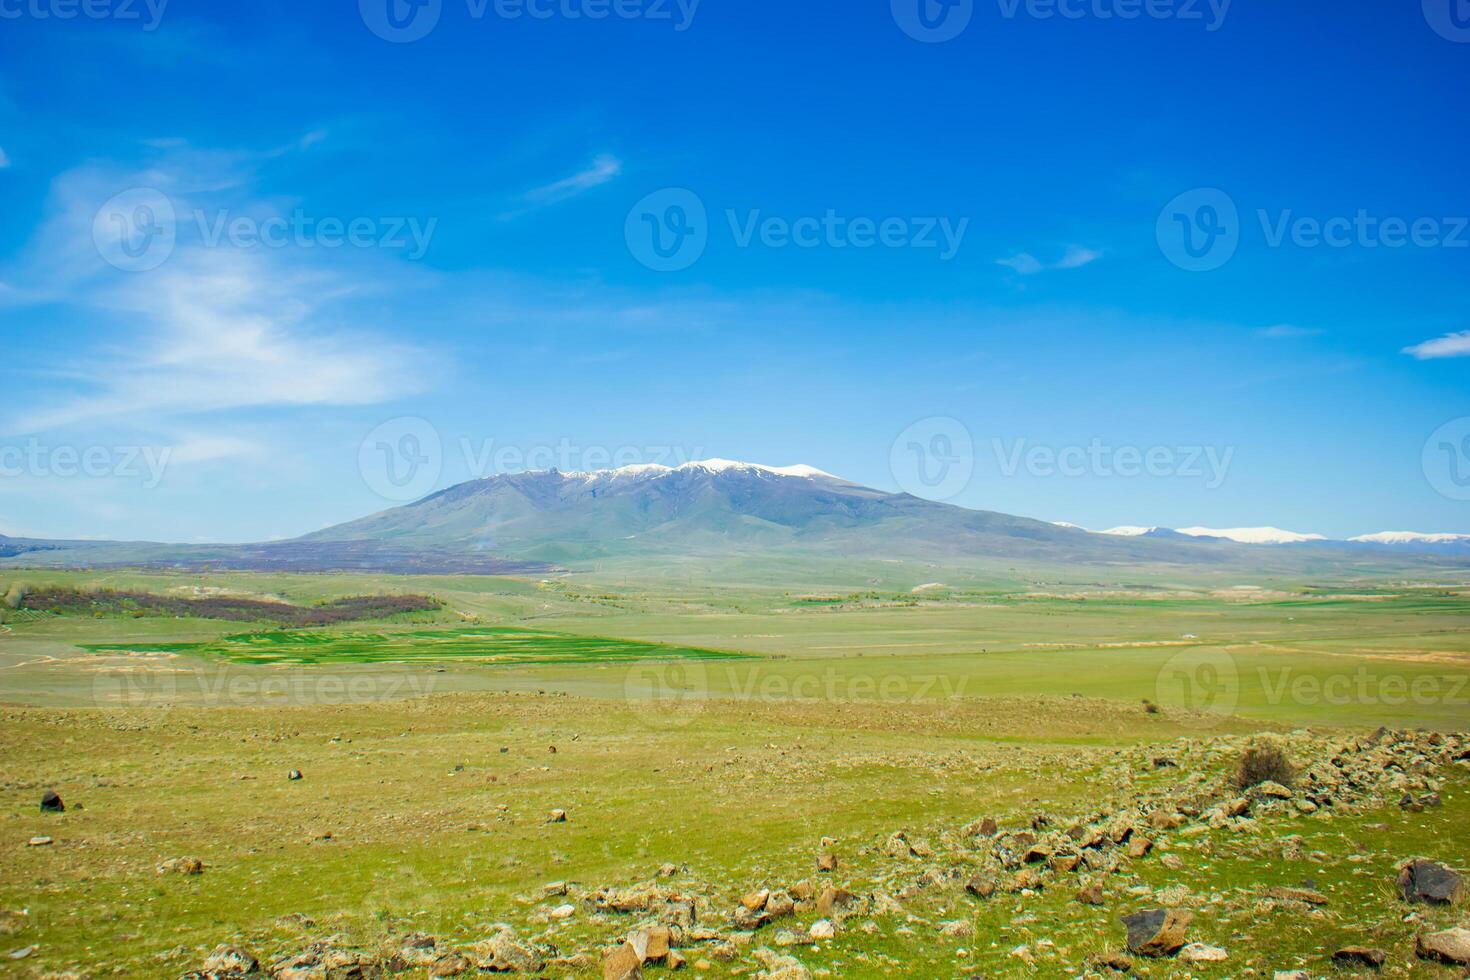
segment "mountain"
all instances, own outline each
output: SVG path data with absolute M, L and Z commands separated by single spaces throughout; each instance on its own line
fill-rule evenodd
M 808 466 L 774 467 L 723 460 L 707 460 L 674 467 L 640 466 L 589 473 L 533 472 L 496 476 L 454 486 L 417 502 L 308 535 L 303 542 L 382 541 L 413 549 L 465 549 L 557 564 L 634 555 L 797 552 L 835 557 L 956 559 L 968 556 L 1093 562 L 1218 561 L 1218 553 L 1205 546 L 1113 541 L 1081 530 L 991 512 L 977 511 L 864 487 Z
M 808 466 L 775 467 L 725 460 L 707 460 L 674 467 L 644 465 L 587 473 L 544 471 L 499 475 L 456 485 L 416 501 L 288 541 L 243 545 L 180 545 L 0 538 L 0 564 L 95 567 L 118 566 L 314 571 L 343 570 L 407 573 L 543 574 L 554 569 L 585 569 L 609 563 L 662 568 L 690 559 L 830 562 L 912 562 L 966 569 L 1087 566 L 1214 569 L 1289 574 L 1329 574 L 1383 567 L 1379 558 L 1412 569 L 1426 547 L 1458 569 L 1467 553 L 1460 542 L 1329 542 L 1276 529 L 1118 528 L 1103 532 L 956 506 L 865 487 Z

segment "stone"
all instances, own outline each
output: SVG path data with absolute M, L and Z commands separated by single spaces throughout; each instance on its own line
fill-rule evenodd
M 476 967 L 466 957 L 454 951 L 435 960 L 433 965 L 429 969 L 429 977 L 459 977 Z
M 1228 952 L 1223 948 L 1192 941 L 1178 951 L 1178 959 L 1182 961 L 1199 963 L 1216 962 L 1223 962 L 1229 959 Z
M 204 961 L 202 969 L 207 973 L 233 974 L 246 975 L 259 971 L 259 963 L 255 957 L 243 949 L 220 944 Z
M 542 890 L 544 895 L 549 896 L 562 896 L 566 895 L 568 891 L 568 887 L 566 881 L 557 881 L 545 884 Z
M 57 813 L 65 811 L 65 804 L 55 790 L 49 789 L 42 796 L 40 802 L 40 808 L 41 812 L 50 812 Z
M 288 781 L 296 781 L 304 779 L 301 771 L 297 769 L 291 769 L 288 773 Z
M 1465 884 L 1461 875 L 1438 863 L 1417 857 L 1401 865 L 1397 881 L 1398 888 L 1405 901 L 1412 903 L 1435 904 L 1456 904 L 1465 897 Z
M 156 874 L 170 874 L 197 875 L 202 873 L 205 867 L 202 861 L 196 858 L 186 857 L 169 859 L 162 862 L 156 867 Z
M 1348 946 L 1335 951 L 1330 959 L 1336 964 L 1349 967 L 1364 966 L 1376 969 L 1382 967 L 1387 959 L 1387 953 L 1383 950 L 1358 946 Z
M 858 900 L 856 895 L 844 889 L 829 885 L 823 889 L 817 900 L 816 905 L 817 912 L 824 916 L 829 916 L 847 911 L 854 907 Z
M 1067 873 L 1075 871 L 1078 865 L 1080 858 L 1076 855 L 1059 855 L 1052 858 L 1048 865 L 1052 871 L 1060 873 Z
M 835 854 L 829 853 L 822 853 L 817 860 L 817 871 L 824 873 L 828 873 L 835 872 L 838 867 L 838 859 Z
M 1416 937 L 1415 952 L 1420 958 L 1458 965 L 1470 965 L 1470 929 L 1460 927 L 1432 933 L 1421 933 Z
M 986 899 L 992 896 L 996 889 L 995 883 L 991 878 L 983 876 L 974 876 L 968 880 L 965 886 L 966 891 L 978 898 Z
M 809 931 L 811 937 L 818 940 L 831 939 L 835 936 L 836 930 L 834 923 L 830 920 L 826 919 L 821 919 L 814 922 Z
M 624 942 L 623 944 L 605 953 L 602 962 L 602 972 L 603 980 L 640 980 L 642 961 L 631 942 Z
M 1075 899 L 1078 903 L 1097 906 L 1104 904 L 1104 891 L 1101 884 L 1093 883 L 1083 888 L 1076 894 Z
M 1138 836 L 1133 838 L 1129 841 L 1127 852 L 1129 858 L 1137 859 L 1145 857 L 1153 848 L 1153 841 L 1145 837 Z
M 939 922 L 939 930 L 942 935 L 953 938 L 969 939 L 975 937 L 975 926 L 967 920 L 952 920 Z
M 741 905 L 748 910 L 752 912 L 757 912 L 763 910 L 770 895 L 769 889 L 759 889 L 759 890 L 749 893 L 742 897 L 741 901 Z
M 548 822 L 553 823 L 564 823 L 568 821 L 567 812 L 562 809 L 554 809 L 549 812 Z
M 1293 795 L 1293 791 L 1280 783 L 1268 780 L 1254 786 L 1249 790 L 1252 795 L 1263 798 L 1280 799 L 1290 799 Z
M 1155 810 L 1149 815 L 1149 825 L 1157 830 L 1168 830 L 1177 829 L 1185 823 L 1185 817 L 1181 814 L 1163 810 Z
M 1123 973 L 1132 971 L 1132 961 L 1126 956 L 1120 953 L 1101 953 L 1095 955 L 1088 960 L 1093 969 L 1108 970 Z
M 1127 929 L 1127 943 L 1129 951 L 1135 954 L 1154 957 L 1172 954 L 1184 945 L 1188 928 L 1193 919 L 1193 912 L 1175 909 L 1152 909 L 1135 913 L 1121 919 Z
M 1279 887 L 1268 888 L 1267 895 L 1271 898 L 1284 901 L 1294 901 L 1317 906 L 1326 905 L 1329 901 L 1326 895 L 1316 890 L 1305 888 Z
M 564 904 L 555 907 L 548 912 L 548 916 L 552 919 L 557 920 L 563 920 L 571 918 L 575 913 L 575 906 L 571 904 Z
M 36 847 L 49 846 L 53 844 L 53 840 L 51 837 L 42 835 L 43 836 L 33 836 L 27 841 L 27 846 L 32 847 Z
M 669 953 L 671 946 L 671 931 L 668 926 L 656 925 L 638 931 L 628 937 L 628 941 L 638 954 L 641 962 L 661 962 Z

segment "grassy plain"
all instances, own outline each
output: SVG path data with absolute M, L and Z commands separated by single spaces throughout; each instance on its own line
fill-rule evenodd
M 468 941 L 502 920 L 573 946 L 610 938 L 583 914 L 550 923 L 540 885 L 559 878 L 590 888 L 646 880 L 663 861 L 689 867 L 679 878 L 729 902 L 753 884 L 808 876 L 822 835 L 836 838 L 845 876 L 867 873 L 875 843 L 900 827 L 920 837 L 988 814 L 1017 827 L 1041 810 L 1086 814 L 1123 760 L 1231 734 L 1301 728 L 1421 727 L 1470 730 L 1470 590 L 1452 583 L 1123 585 L 747 586 L 729 589 L 571 577 L 548 580 L 308 575 L 0 572 L 0 595 L 11 581 L 158 591 L 220 589 L 305 603 L 371 592 L 431 593 L 447 604 L 434 616 L 293 632 L 198 620 L 7 613 L 0 633 L 0 910 L 30 910 L 0 949 L 37 948 L 0 969 L 23 977 L 71 967 L 94 975 L 177 976 L 217 942 L 239 937 L 265 953 L 337 930 L 364 941 L 412 927 Z M 1405 925 L 1381 914 L 1393 858 L 1438 849 L 1461 866 L 1470 788 L 1448 782 L 1441 809 L 1295 821 L 1310 859 L 1263 868 L 1255 843 L 1226 834 L 1207 862 L 1190 856 L 1187 887 L 1209 895 L 1314 878 L 1334 893 L 1330 918 L 1253 921 L 1240 909 L 1211 919 L 1197 938 L 1231 947 L 1231 965 L 1194 968 L 1204 978 L 1303 965 L 1322 973 L 1322 948 L 1369 918 L 1404 967 Z M 1026 904 L 912 906 L 923 921 L 970 915 L 980 939 L 936 942 L 932 927 L 845 933 L 800 958 L 833 976 L 1027 975 L 1009 950 L 1044 939 L 1066 946 L 1065 963 L 1117 940 L 1122 901 L 1088 910 L 1051 891 Z M 210 867 L 199 877 L 154 874 L 160 860 L 195 855 Z M 43 816 L 35 802 L 51 786 L 77 809 Z M 1130 882 L 1166 887 L 1170 873 L 1149 864 Z M 568 810 L 567 824 L 546 822 L 551 808 Z

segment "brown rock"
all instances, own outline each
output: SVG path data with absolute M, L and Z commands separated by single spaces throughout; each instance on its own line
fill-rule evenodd
M 1128 845 L 1127 851 L 1128 857 L 1135 859 L 1143 858 L 1153 849 L 1153 841 L 1145 837 L 1138 836 L 1131 839 Z
M 823 853 L 818 857 L 817 864 L 817 871 L 825 873 L 830 873 L 836 871 L 838 867 L 838 859 L 835 854 L 829 853 Z
M 759 889 L 759 890 L 749 893 L 742 897 L 741 902 L 743 907 L 752 912 L 757 912 L 763 910 L 770 895 L 769 889 Z
M 473 970 L 473 965 L 467 957 L 457 953 L 450 953 L 438 959 L 429 969 L 429 975 L 436 978 L 460 976 Z
M 1338 950 L 1332 954 L 1332 961 L 1338 965 L 1351 967 L 1358 966 L 1364 966 L 1376 969 L 1382 967 L 1387 959 L 1387 953 L 1382 950 L 1358 946 L 1349 946 Z
M 1460 965 L 1470 965 L 1470 929 L 1462 928 L 1453 928 L 1445 931 L 1430 933 L 1421 933 L 1416 938 L 1416 953 L 1420 958 Z
M 857 896 L 847 890 L 828 885 L 817 899 L 816 907 L 819 914 L 823 916 L 829 916 L 846 911 L 857 904 Z
M 642 961 L 632 942 L 624 942 L 622 945 L 606 952 L 602 962 L 602 972 L 603 980 L 640 980 Z
M 996 889 L 995 883 L 992 879 L 982 876 L 973 876 L 965 885 L 966 891 L 975 896 L 982 899 L 987 899 L 993 895 Z
M 1325 894 L 1311 889 L 1284 887 L 1274 887 L 1267 890 L 1268 897 L 1286 901 L 1296 901 L 1314 905 L 1324 905 L 1328 904 L 1328 898 Z
M 1079 859 L 1077 855 L 1059 855 L 1052 858 L 1048 865 L 1054 872 L 1065 873 L 1075 871 L 1079 863 Z
M 1405 901 L 1412 903 L 1437 904 L 1456 904 L 1465 897 L 1465 880 L 1456 872 L 1436 862 L 1423 859 L 1414 859 L 1402 864 L 1397 881 L 1398 888 Z
M 1169 955 L 1185 945 L 1188 928 L 1193 919 L 1193 912 L 1175 909 L 1156 909 L 1137 912 L 1121 919 L 1127 928 L 1127 946 L 1133 954 L 1155 957 Z
M 1097 883 L 1093 883 L 1080 890 L 1076 895 L 1075 900 L 1080 903 L 1095 906 L 1104 904 L 1104 892 L 1102 886 Z

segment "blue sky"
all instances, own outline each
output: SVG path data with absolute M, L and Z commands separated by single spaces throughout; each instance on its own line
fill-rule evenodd
M 437 486 L 504 468 L 718 457 L 813 465 L 867 484 L 1080 525 L 1274 526 L 1338 536 L 1388 530 L 1470 532 L 1470 242 L 1466 111 L 1470 34 L 1464 4 L 1233 0 L 975 0 L 950 8 L 919 0 L 795 4 L 757 0 L 439 0 L 419 9 L 389 0 L 311 3 L 96 0 L 85 17 L 67 0 L 3 0 L 0 20 L 0 534 L 243 541 L 294 535 L 387 506 L 399 491 L 372 471 L 377 444 L 427 460 Z M 914 485 L 924 451 L 967 478 Z

